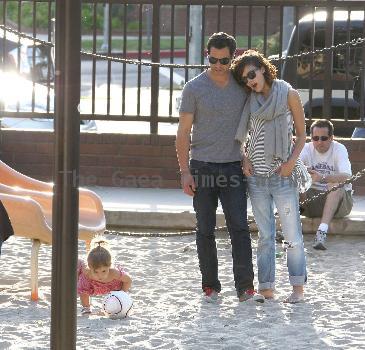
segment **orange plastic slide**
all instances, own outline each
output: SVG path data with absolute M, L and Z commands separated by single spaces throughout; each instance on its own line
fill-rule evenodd
M 8 213 L 15 235 L 32 239 L 33 243 L 31 258 L 31 300 L 38 300 L 38 252 L 41 243 L 52 244 L 52 208 L 53 184 L 39 181 L 24 175 L 16 171 L 0 160 L 0 199 Z M 90 242 L 95 235 L 104 233 L 106 225 L 104 212 L 100 198 L 93 192 L 87 189 L 79 188 L 79 239 L 84 240 L 88 248 Z

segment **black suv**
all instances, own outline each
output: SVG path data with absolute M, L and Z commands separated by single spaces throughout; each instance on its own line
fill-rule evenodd
M 359 103 L 352 98 L 352 90 L 354 78 L 359 75 L 360 69 L 362 65 L 362 46 L 352 46 L 347 50 L 346 48 L 337 50 L 333 53 L 333 68 L 331 84 L 332 92 L 331 117 L 335 119 L 343 119 L 345 116 L 345 108 L 346 102 L 348 107 L 348 119 L 359 119 Z M 287 81 L 297 88 L 301 95 L 307 117 L 310 113 L 311 108 L 313 117 L 321 117 L 323 113 L 324 57 L 324 53 L 320 53 L 313 56 L 313 64 L 311 70 L 311 65 L 312 57 L 309 55 L 297 60 L 288 60 L 283 64 L 281 72 L 281 78 Z M 325 48 L 326 11 L 318 11 L 313 14 L 306 15 L 300 20 L 298 25 L 293 30 L 287 49 L 283 52 L 283 56 L 289 55 L 290 56 L 300 52 L 308 52 L 313 50 L 312 41 L 314 32 L 314 50 Z M 349 12 L 345 11 L 335 10 L 333 16 L 334 22 L 334 45 L 363 37 L 364 19 L 364 11 L 350 11 L 350 19 L 348 22 Z M 312 93 L 312 104 L 309 103 L 309 93 L 311 87 Z M 345 91 L 348 91 L 348 97 L 347 102 L 345 96 Z

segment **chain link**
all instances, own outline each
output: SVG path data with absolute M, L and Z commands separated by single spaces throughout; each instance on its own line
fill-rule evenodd
M 192 235 L 196 233 L 196 229 L 192 230 L 181 231 L 163 232 L 148 232 L 122 231 L 107 230 L 105 233 L 111 235 L 133 237 L 164 237 L 185 236 Z M 326 191 L 322 192 L 307 199 L 300 203 L 300 205 L 307 204 L 322 196 L 324 196 L 331 192 L 333 192 L 342 187 L 346 185 L 354 182 L 358 180 L 365 175 L 365 168 L 356 173 L 356 174 L 352 176 L 347 180 L 337 185 Z M 223 231 L 227 232 L 228 229 L 227 226 L 220 226 L 215 228 L 215 231 Z M 249 218 L 248 223 L 250 225 L 255 223 L 255 220 Z M 277 216 L 277 213 L 274 215 Z
M 196 228 L 191 230 L 179 231 L 179 230 L 167 232 L 166 231 L 162 232 L 147 232 L 139 231 L 141 232 L 135 231 L 122 231 L 110 230 L 106 230 L 105 233 L 106 234 L 118 236 L 133 237 L 164 237 L 187 236 L 192 235 L 196 233 Z M 218 232 L 222 231 L 227 232 L 227 226 L 219 226 L 215 228 L 216 233 L 218 230 Z M 251 219 L 249 220 L 248 221 L 248 225 L 253 224 L 256 222 L 252 219 Z
M 105 60 L 122 63 L 146 66 L 155 66 L 169 68 L 179 68 L 183 69 L 187 68 L 192 69 L 204 69 L 210 66 L 206 65 L 193 65 L 179 64 L 167 63 L 153 62 L 142 60 L 137 60 L 105 55 L 89 52 L 84 51 L 80 51 L 81 55 L 86 56 L 97 59 Z M 326 53 L 331 52 L 353 46 L 357 46 L 364 45 L 365 39 L 360 37 L 349 41 L 328 47 L 323 48 L 312 51 L 304 52 L 297 54 L 280 57 L 271 58 L 270 61 L 273 62 L 283 62 L 289 60 L 302 58 Z M 34 42 L 42 44 L 46 46 L 53 47 L 54 45 L 50 42 L 39 39 L 13 29 L 10 27 L 4 25 L 0 25 L 3 30 L 13 33 L 22 38 L 28 39 Z
M 80 52 L 84 56 L 122 63 L 147 66 L 155 66 L 169 68 L 179 68 L 183 69 L 187 68 L 192 69 L 204 69 L 209 67 L 209 65 L 193 65 L 168 63 L 152 62 L 141 60 L 136 60 L 128 59 L 105 55 L 82 51 Z M 312 56 L 337 50 L 352 46 L 359 46 L 365 44 L 365 38 L 357 38 L 345 43 L 341 43 L 335 46 L 327 47 L 307 52 L 303 52 L 299 54 L 289 55 L 284 57 L 272 58 L 269 60 L 272 62 L 281 62 L 294 59 L 298 59 L 310 56 Z
M 36 42 L 42 44 L 46 46 L 53 47 L 54 45 L 50 42 L 39 39 L 28 35 L 24 33 L 11 28 L 11 27 L 6 26 L 1 24 L 0 27 L 3 31 L 12 33 L 23 39 L 28 39 L 34 42 Z M 5 35 L 2 36 L 5 37 Z
M 287 56 L 270 59 L 272 61 L 284 61 L 294 59 L 299 59 L 303 57 L 321 54 L 346 48 L 352 46 L 359 46 L 364 44 L 365 42 L 365 38 L 360 37 L 347 42 L 337 44 L 337 45 L 315 50 L 313 51 L 303 52 L 299 54 L 289 55 Z
M 326 191 L 324 191 L 312 196 L 301 202 L 300 201 L 300 205 L 304 205 L 309 203 L 319 198 L 337 190 L 340 188 L 344 187 L 346 184 L 350 184 L 356 181 L 365 175 L 365 168 L 356 173 L 356 174 L 352 176 L 347 180 L 331 188 Z

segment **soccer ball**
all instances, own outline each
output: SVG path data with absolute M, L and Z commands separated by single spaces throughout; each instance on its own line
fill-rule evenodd
M 133 304 L 133 301 L 129 294 L 123 291 L 111 291 L 105 298 L 103 302 L 103 310 L 105 314 L 111 318 L 123 318 L 127 317 L 128 313 L 131 309 Z

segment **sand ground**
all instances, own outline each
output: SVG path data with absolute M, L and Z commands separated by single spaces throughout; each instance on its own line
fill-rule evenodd
M 134 300 L 133 313 L 125 320 L 111 320 L 96 314 L 89 317 L 77 315 L 77 349 L 225 349 L 230 350 L 250 348 L 262 349 L 365 349 L 365 241 L 364 237 L 352 237 L 334 236 L 329 238 L 328 251 L 314 251 L 311 247 L 312 236 L 305 235 L 308 270 L 308 283 L 306 289 L 306 303 L 289 306 L 281 302 L 290 290 L 286 269 L 285 254 L 277 259 L 277 299 L 257 305 L 253 302 L 238 303 L 233 286 L 230 244 L 225 234 L 219 234 L 217 239 L 222 287 L 222 298 L 219 304 L 208 304 L 202 298 L 200 288 L 200 274 L 197 261 L 194 236 L 160 238 L 108 236 L 116 260 L 125 266 L 133 278 L 132 296 Z M 40 253 L 40 288 L 41 300 L 37 303 L 31 302 L 29 285 L 30 240 L 12 237 L 4 244 L 0 264 L 0 349 L 48 349 L 50 335 L 51 246 L 42 246 Z M 97 310 L 102 298 L 94 298 L 93 302 Z M 256 253 L 256 236 L 253 236 L 254 256 Z M 84 245 L 80 244 L 80 258 L 84 253 Z

